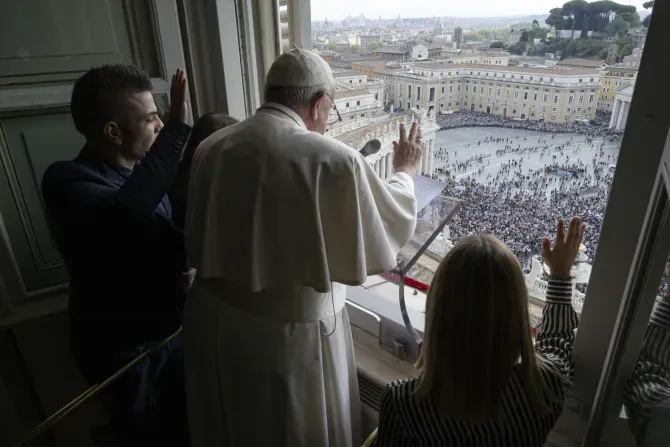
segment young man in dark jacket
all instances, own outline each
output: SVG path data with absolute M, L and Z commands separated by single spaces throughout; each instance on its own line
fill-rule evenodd
M 69 314 L 71 323 L 72 351 L 85 378 L 92 384 L 103 381 L 137 356 L 179 329 L 187 275 L 183 232 L 171 221 L 171 206 L 166 194 L 176 175 L 182 150 L 189 135 L 186 100 L 187 83 L 183 70 L 176 70 L 170 89 L 170 105 L 165 125 L 160 119 L 151 93 L 152 85 L 146 73 L 131 65 L 116 64 L 92 68 L 75 82 L 71 102 L 71 112 L 75 126 L 87 142 L 75 160 L 57 162 L 48 167 L 42 180 L 42 191 L 49 225 L 70 276 Z M 184 391 L 182 341 L 180 333 L 162 348 L 136 365 L 101 394 L 122 445 L 188 445 L 188 437 Z M 149 401 L 155 392 L 160 426 L 150 427 Z

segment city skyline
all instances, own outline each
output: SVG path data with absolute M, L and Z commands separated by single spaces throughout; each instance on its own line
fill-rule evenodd
M 341 20 L 349 15 L 356 16 L 362 14 L 368 18 L 375 19 L 381 15 L 383 19 L 393 19 L 399 15 L 403 18 L 416 18 L 436 16 L 440 17 L 465 18 L 488 18 L 548 14 L 550 9 L 560 6 L 565 2 L 561 0 L 517 0 L 509 3 L 492 0 L 481 0 L 459 4 L 443 2 L 437 3 L 432 0 L 389 0 L 369 2 L 361 2 L 357 0 L 341 0 L 334 2 L 323 0 L 311 0 L 311 14 L 313 20 Z M 635 6 L 639 12 L 644 11 L 641 0 L 624 0 L 616 3 Z

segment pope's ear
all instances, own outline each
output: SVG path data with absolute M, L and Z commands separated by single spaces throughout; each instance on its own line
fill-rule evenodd
M 326 96 L 323 92 L 316 95 L 312 101 L 310 109 L 310 115 L 313 120 L 318 120 L 318 113 L 322 108 L 326 106 L 326 101 L 325 103 Z

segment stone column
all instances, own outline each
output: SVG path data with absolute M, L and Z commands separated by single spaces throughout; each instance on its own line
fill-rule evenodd
M 386 155 L 386 168 L 387 166 L 386 176 L 387 178 L 391 178 L 393 174 L 393 153 L 391 152 Z
M 428 146 L 427 142 L 422 142 L 422 174 L 426 174 L 428 170 L 428 161 L 429 159 Z
M 624 114 L 622 124 L 622 130 L 624 129 L 627 123 L 628 118 L 631 104 L 631 102 L 625 102 Z
M 430 146 L 430 140 L 426 140 L 426 175 L 430 177 L 430 163 L 433 158 L 433 152 L 431 147 Z
M 625 126 L 624 116 L 626 115 L 627 107 L 629 103 L 625 102 L 622 102 L 622 103 L 619 110 L 616 128 L 618 130 L 622 130 Z
M 386 179 L 386 157 L 382 157 L 379 161 L 380 165 L 380 177 L 382 180 Z
M 423 148 L 422 146 L 422 150 L 420 158 L 419 165 L 418 173 L 421 174 L 422 174 L 423 170 L 422 169 L 424 156 L 423 158 Z
M 619 100 L 615 100 L 614 102 L 609 128 L 615 128 L 617 124 L 618 118 L 619 113 L 621 105 L 621 101 Z
M 429 175 L 433 175 L 435 167 L 434 168 L 435 162 L 435 150 L 434 145 L 435 141 L 436 140 L 433 139 L 429 140 L 429 149 L 430 147 L 429 154 L 430 154 L 429 161 Z

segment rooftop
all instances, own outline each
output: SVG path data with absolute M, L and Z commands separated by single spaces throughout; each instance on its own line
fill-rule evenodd
M 472 69 L 492 71 L 513 72 L 520 72 L 536 74 L 543 74 L 557 76 L 588 75 L 597 75 L 598 71 L 594 69 L 578 68 L 553 68 L 549 67 L 545 68 L 533 67 L 503 66 L 499 66 L 484 64 L 439 64 L 426 62 L 411 64 L 411 68 L 415 69 L 417 68 L 436 71 L 443 70 L 461 70 Z
M 635 82 L 627 82 L 615 88 L 614 92 L 617 94 L 632 95 L 634 90 Z
M 385 119 L 378 121 L 373 124 L 359 128 L 355 130 L 336 136 L 335 138 L 353 147 L 355 147 L 363 139 L 367 138 L 368 133 L 375 134 L 379 130 L 383 131 L 386 125 L 391 123 L 409 114 L 405 112 L 403 113 L 390 115 Z
M 443 46 L 443 42 L 441 41 L 433 41 L 435 42 L 427 43 L 420 43 L 429 49 L 441 49 Z
M 367 60 L 352 62 L 352 65 L 360 66 L 373 67 L 373 68 L 380 67 L 385 67 L 386 63 L 384 61 L 377 59 L 373 59 L 375 60 Z
M 372 93 L 364 89 L 348 89 L 337 86 L 335 92 L 335 100 L 359 96 L 371 95 Z
M 350 69 L 351 67 L 351 61 L 346 61 L 335 60 L 327 62 L 329 65 L 334 68 L 343 68 Z
M 611 67 L 607 67 L 602 70 L 606 75 L 610 73 L 636 74 L 638 72 L 638 68 L 623 67 L 613 66 L 609 66 Z
M 341 77 L 360 76 L 365 76 L 365 75 L 355 71 L 351 70 L 340 70 L 340 71 L 332 73 L 335 78 Z
M 557 65 L 579 66 L 580 67 L 598 68 L 606 63 L 604 60 L 595 60 L 576 58 L 570 58 L 559 61 Z
M 389 46 L 374 50 L 373 49 L 373 53 L 378 53 L 397 54 L 404 54 L 408 52 L 408 49 L 404 47 L 400 47 Z
M 480 53 L 480 54 L 486 57 L 507 57 L 511 55 L 508 52 L 504 51 L 487 51 Z

